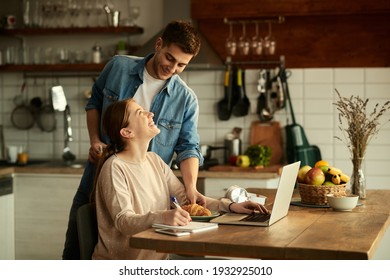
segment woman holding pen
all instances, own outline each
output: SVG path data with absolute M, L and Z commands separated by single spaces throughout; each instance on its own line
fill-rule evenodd
M 132 98 L 111 104 L 103 116 L 103 127 L 110 140 L 98 165 L 93 195 L 96 205 L 99 233 L 98 243 L 93 254 L 93 259 L 167 259 L 168 255 L 154 251 L 134 249 L 129 246 L 129 238 L 134 234 L 150 228 L 153 223 L 161 223 L 169 225 L 187 225 L 191 220 L 189 213 L 180 207 L 171 208 L 171 196 L 176 197 L 179 205 L 187 202 L 185 188 L 165 162 L 155 152 L 148 152 L 149 143 L 160 131 L 153 121 L 153 113 L 145 111 Z M 250 213 L 256 210 L 263 212 L 267 211 L 262 205 L 249 201 L 238 203 L 233 203 L 227 199 L 218 200 L 206 197 L 207 207 L 211 210 L 242 213 Z

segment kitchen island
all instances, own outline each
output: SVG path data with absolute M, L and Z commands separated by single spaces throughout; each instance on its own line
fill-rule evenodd
M 390 259 L 390 253 L 388 249 L 390 242 L 390 232 L 389 228 L 390 222 L 390 190 L 368 190 L 367 199 L 362 201 L 362 205 L 357 207 L 350 212 L 336 212 L 329 208 L 314 208 L 295 206 L 290 206 L 289 215 L 270 227 L 219 225 L 218 229 L 179 238 L 155 233 L 153 229 L 146 230 L 131 237 L 129 246 L 136 248 L 155 250 L 162 252 L 195 256 L 219 256 L 231 258 L 284 259 L 320 259 L 324 260 L 347 259 L 361 260 L 374 259 Z M 275 190 L 259 189 L 258 193 L 268 196 L 267 204 L 269 208 L 272 203 Z M 295 192 L 294 197 L 300 196 Z
M 8 220 L 15 221 L 14 225 L 9 223 L 8 228 L 15 240 L 6 239 L 5 242 L 15 242 L 15 252 L 10 258 L 31 260 L 36 259 L 61 259 L 62 252 L 70 207 L 84 170 L 84 161 L 78 161 L 71 166 L 65 166 L 62 161 L 31 161 L 27 166 L 15 166 L 8 164 L 0 165 L 0 177 L 11 177 L 13 181 L 12 201 L 8 204 L 13 205 L 9 210 Z M 278 174 L 271 172 L 226 172 L 200 171 L 198 179 L 198 189 L 202 192 L 213 193 L 217 196 L 224 193 L 226 188 L 233 184 L 239 184 L 245 182 L 252 182 L 254 186 L 260 186 L 278 179 Z M 174 170 L 175 174 L 180 178 L 180 171 Z

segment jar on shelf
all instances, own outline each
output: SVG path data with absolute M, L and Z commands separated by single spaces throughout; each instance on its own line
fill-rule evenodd
M 102 50 L 101 46 L 97 45 L 95 45 L 94 47 L 93 45 L 92 52 L 92 63 L 100 64 L 102 61 Z

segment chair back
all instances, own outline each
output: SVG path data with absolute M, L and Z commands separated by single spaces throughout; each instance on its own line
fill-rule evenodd
M 95 203 L 89 203 L 80 207 L 77 211 L 77 226 L 79 243 L 80 251 L 80 259 L 85 260 L 91 260 L 93 252 L 98 240 L 98 230 Z

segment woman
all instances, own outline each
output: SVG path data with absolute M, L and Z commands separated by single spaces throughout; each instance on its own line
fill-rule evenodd
M 106 148 L 98 166 L 94 194 L 96 204 L 99 233 L 98 241 L 93 254 L 93 259 L 166 259 L 168 255 L 149 250 L 134 249 L 129 246 L 129 239 L 131 235 L 150 228 L 153 223 L 163 223 L 169 225 L 186 225 L 191 221 L 190 214 L 181 208 L 170 209 L 170 195 L 175 196 L 181 204 L 186 203 L 185 188 L 173 173 L 168 165 L 154 152 L 148 152 L 148 146 L 152 138 L 156 136 L 160 131 L 153 121 L 153 113 L 147 112 L 132 99 L 127 99 L 111 104 L 107 109 L 103 117 L 103 127 L 111 142 Z M 211 210 L 223 211 L 228 212 L 229 210 L 240 213 L 250 213 L 255 210 L 268 211 L 262 206 L 253 202 L 233 203 L 226 199 L 218 200 L 206 197 L 207 206 Z

